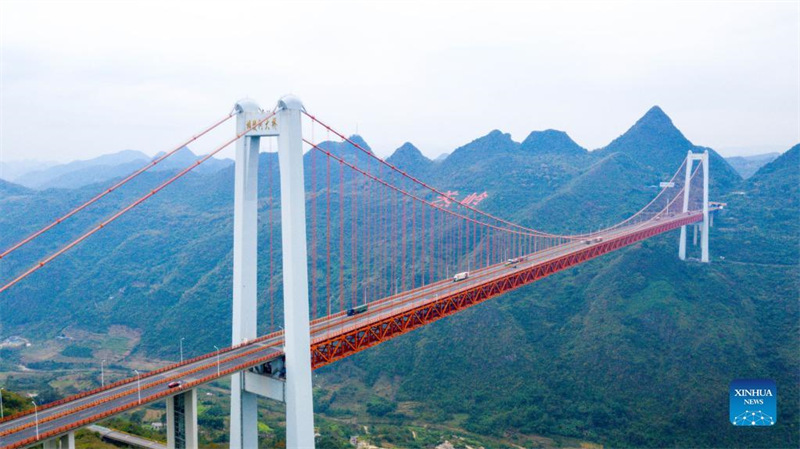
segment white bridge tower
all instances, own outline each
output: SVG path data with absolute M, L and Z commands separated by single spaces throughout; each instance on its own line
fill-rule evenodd
M 687 213 L 689 205 L 690 191 L 693 165 L 693 161 L 698 160 L 702 166 L 703 178 L 702 207 L 703 213 L 703 220 L 701 224 L 701 262 L 707 263 L 710 261 L 709 256 L 709 228 L 710 224 L 709 207 L 709 156 L 708 151 L 697 154 L 689 151 L 687 155 L 685 177 L 683 203 L 682 211 Z M 687 230 L 685 225 L 681 227 L 679 245 L 679 259 L 686 260 Z
M 236 345 L 257 338 L 257 195 L 260 137 L 277 137 L 280 172 L 285 343 L 284 347 L 286 376 L 285 381 L 247 371 L 235 374 L 231 377 L 231 396 L 230 449 L 248 449 L 258 447 L 257 412 L 257 397 L 262 396 L 286 402 L 286 426 L 287 448 L 315 448 L 311 375 L 305 204 L 301 117 L 304 108 L 300 100 L 292 95 L 279 99 L 275 117 L 265 121 L 269 114 L 251 100 L 241 100 L 234 106 L 237 117 L 237 133 L 247 133 L 237 142 L 235 162 L 234 241 L 232 345 Z

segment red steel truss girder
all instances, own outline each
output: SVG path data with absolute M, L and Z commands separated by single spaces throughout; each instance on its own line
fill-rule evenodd
M 371 323 L 367 323 L 311 344 L 312 369 L 316 369 L 366 349 L 477 304 L 560 271 L 648 238 L 701 220 L 703 214 L 694 214 L 680 219 L 637 231 L 602 242 L 574 252 L 533 266 L 438 299 L 434 301 L 414 308 L 400 311 L 396 314 Z

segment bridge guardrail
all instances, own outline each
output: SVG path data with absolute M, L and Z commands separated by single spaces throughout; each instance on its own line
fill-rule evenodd
M 39 411 L 45 410 L 95 394 L 115 388 L 135 381 L 136 377 L 130 377 L 99 387 L 79 393 L 42 405 L 38 407 Z M 167 365 L 145 373 L 139 377 L 141 379 L 150 377 L 179 367 L 197 362 L 215 356 L 217 352 L 212 352 L 179 362 Z M 281 332 L 276 331 L 253 340 L 221 349 L 220 354 L 226 353 L 244 346 L 260 342 L 281 334 Z M 0 423 L 6 422 L 12 420 L 35 413 L 31 408 L 0 419 Z
M 77 407 L 54 414 L 38 420 L 39 424 L 52 421 L 76 412 L 80 411 L 127 396 L 132 395 L 141 390 L 151 388 L 195 373 L 216 366 L 218 362 L 199 366 L 188 371 L 179 373 L 154 382 L 149 383 L 138 389 L 128 390 L 81 405 Z M 219 363 L 229 362 L 236 359 L 276 346 L 277 342 L 271 345 L 263 347 L 257 347 L 232 357 L 221 360 Z M 23 424 L 0 432 L 0 436 L 4 436 L 35 426 L 36 421 Z M 171 394 L 178 390 L 167 391 Z
M 50 438 L 87 425 L 102 419 L 122 412 L 138 406 L 138 404 L 126 404 L 77 421 L 74 423 L 66 425 L 41 433 L 38 438 L 33 436 L 4 447 L 2 449 L 15 449 L 46 440 Z M 249 366 L 254 366 L 272 359 L 274 355 L 269 355 L 220 371 L 219 376 L 215 373 L 190 382 L 176 390 L 167 390 L 150 395 L 145 399 L 149 402 L 181 392 L 188 390 L 200 385 L 245 369 Z

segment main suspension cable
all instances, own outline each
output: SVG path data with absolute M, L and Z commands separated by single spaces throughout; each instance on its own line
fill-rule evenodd
M 475 208 L 456 199 L 450 198 L 453 202 L 474 212 L 507 225 L 525 231 L 524 234 L 531 234 L 537 237 L 548 237 L 575 240 L 586 238 L 588 236 L 595 235 L 599 232 L 610 230 L 630 221 L 642 213 L 660 197 L 669 187 L 665 187 L 657 196 L 644 207 L 635 214 L 621 222 L 599 231 L 573 235 L 548 233 L 514 223 L 492 215 L 488 213 Z M 324 123 L 314 116 L 304 111 L 302 112 L 313 121 L 319 124 L 370 157 L 376 160 L 402 176 L 440 196 L 449 198 L 446 194 L 440 191 L 434 187 L 416 178 L 383 159 L 378 157 L 355 142 Z M 686 162 L 685 160 L 673 177 L 673 181 Z
M 66 252 L 106 226 L 168 186 L 236 141 L 250 131 L 250 127 L 244 131 L 238 134 L 211 152 L 167 180 L 145 195 L 136 200 L 101 223 L 49 256 L 42 260 L 32 267 L 0 288 L 0 293 L 8 289 Z M 252 126 L 254 129 L 275 115 L 274 111 Z
M 365 149 L 360 145 L 319 120 L 315 116 L 311 115 L 304 111 L 303 113 L 313 121 L 319 124 L 342 139 L 369 156 L 402 176 L 440 196 L 448 198 L 457 204 L 471 211 L 484 216 L 488 218 L 518 229 L 527 234 L 534 234 L 538 236 L 556 236 L 556 235 L 523 226 L 492 215 L 488 213 L 475 208 L 454 198 L 451 198 L 443 192 L 411 175 Z
M 234 116 L 233 111 L 226 116 L 194 136 L 163 155 L 153 160 L 141 168 L 77 207 L 73 209 L 64 215 L 25 238 L 4 251 L 0 255 L 0 260 L 13 252 L 51 229 L 102 198 L 116 190 L 138 176 L 154 167 L 180 150 L 216 128 Z
M 495 229 L 501 232 L 511 233 L 515 234 L 532 235 L 531 233 L 527 232 L 500 227 L 500 226 L 482 222 L 445 208 L 443 208 L 429 201 L 419 197 L 387 182 L 364 170 L 359 168 L 313 143 L 303 137 L 303 141 L 313 149 L 323 153 L 341 164 L 362 175 L 379 183 L 400 194 L 413 200 L 417 201 L 451 216 L 475 222 L 483 226 Z

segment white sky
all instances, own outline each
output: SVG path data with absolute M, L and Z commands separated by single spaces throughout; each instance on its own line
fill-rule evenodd
M 136 149 L 151 154 L 169 148 L 229 111 L 235 100 L 248 95 L 271 108 L 279 96 L 291 92 L 300 95 L 309 111 L 349 134 L 357 130 L 382 156 L 409 140 L 432 158 L 498 128 L 520 141 L 531 131 L 552 128 L 566 130 L 578 143 L 590 149 L 601 147 L 623 132 L 651 106 L 658 103 L 690 140 L 730 155 L 786 149 L 800 141 L 800 2 L 512 2 L 328 2 L 324 3 L 131 1 L 49 2 L 0 0 L 0 114 L 0 158 L 6 161 L 22 159 L 59 160 L 84 159 L 123 149 Z M 230 136 L 234 129 L 228 126 L 214 141 Z M 207 152 L 210 143 L 192 149 Z

